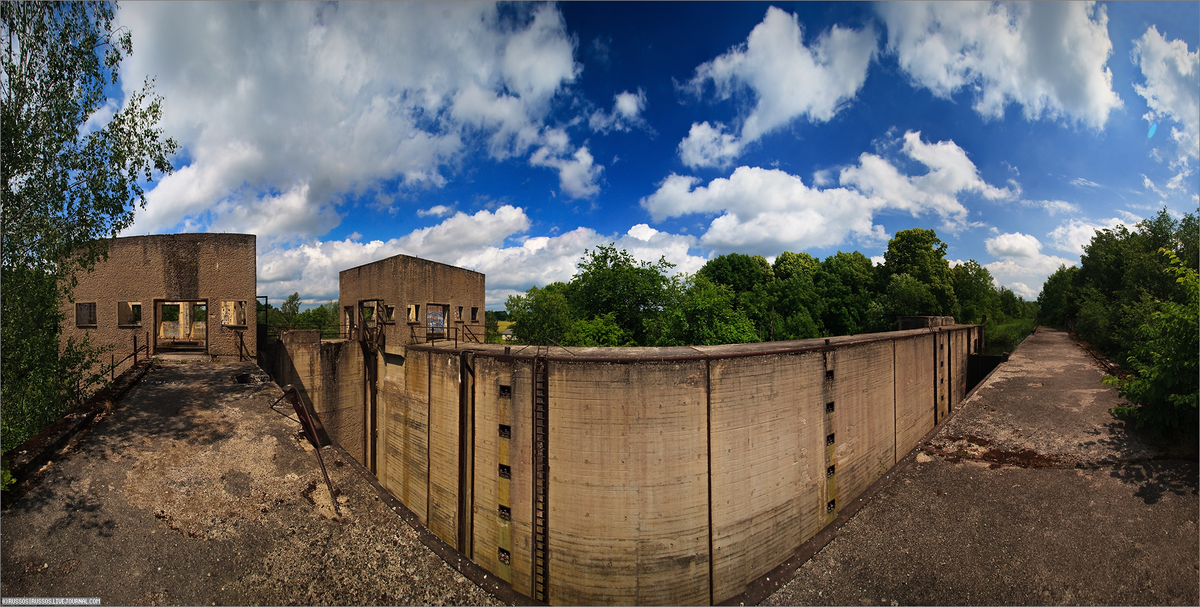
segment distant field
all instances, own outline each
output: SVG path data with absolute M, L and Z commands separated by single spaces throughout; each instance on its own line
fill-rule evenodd
M 501 332 L 510 327 L 514 323 L 511 321 L 498 321 L 498 330 Z

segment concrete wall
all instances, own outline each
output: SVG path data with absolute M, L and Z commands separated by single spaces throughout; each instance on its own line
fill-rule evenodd
M 238 356 L 239 332 L 250 357 L 257 353 L 255 322 L 256 270 L 256 241 L 253 235 L 208 233 L 163 235 L 117 238 L 109 241 L 109 258 L 97 263 L 94 271 L 78 276 L 79 281 L 74 291 L 75 302 L 62 305 L 65 316 L 62 338 L 90 336 L 94 344 L 113 346 L 118 359 L 132 352 L 134 335 L 143 346 L 149 333 L 152 352 L 168 338 L 204 339 L 208 354 L 220 356 Z M 181 309 L 181 322 L 168 323 L 160 332 L 161 304 L 182 301 L 186 307 L 200 302 L 206 305 L 206 330 L 191 323 L 186 311 Z M 223 302 L 244 302 L 245 324 L 231 326 L 222 323 Z M 136 302 L 141 304 L 141 320 L 134 322 L 118 318 L 118 308 L 122 302 Z M 94 325 L 79 326 L 76 303 L 95 304 L 96 320 Z
M 789 557 L 900 459 L 965 397 L 967 353 L 974 348 L 980 327 L 956 325 L 871 335 L 791 342 L 686 348 L 507 349 L 497 345 L 409 344 L 402 355 L 379 352 L 377 398 L 377 477 L 436 535 L 523 594 L 534 596 L 539 565 L 544 569 L 548 602 L 556 604 L 702 604 L 729 600 Z M 536 353 L 545 358 L 548 469 L 545 552 L 537 551 L 535 494 L 534 423 L 539 380 L 534 369 Z M 318 401 L 333 397 L 363 412 L 362 375 L 320 380 L 317 411 L 338 411 Z M 288 348 L 307 349 L 321 359 L 337 359 L 341 368 L 365 368 L 358 343 L 308 345 L 285 337 Z M 358 386 L 358 393 L 325 387 L 338 382 Z M 328 363 L 305 367 L 325 374 Z
M 280 386 L 290 384 L 296 387 L 318 415 L 331 441 L 340 445 L 360 461 L 364 461 L 363 356 L 361 347 L 356 343 L 343 340 L 320 340 L 320 330 L 280 331 L 280 342 L 268 371 Z

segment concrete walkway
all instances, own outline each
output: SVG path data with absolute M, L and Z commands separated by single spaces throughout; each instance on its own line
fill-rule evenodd
M 36 487 L 0 515 L 0 595 L 7 597 L 99 597 L 104 605 L 173 604 L 497 604 L 493 598 L 454 570 L 421 542 L 416 531 L 395 515 L 339 450 L 322 450 L 344 515 L 336 517 L 312 447 L 298 435 L 299 425 L 286 401 L 276 412 L 268 406 L 282 394 L 274 383 L 240 384 L 236 375 L 263 373 L 250 363 L 220 364 L 185 358 L 163 362 L 66 456 L 48 466 Z
M 1108 408 L 1122 401 L 1114 390 L 1099 383 L 1103 374 L 1096 362 L 1062 332 L 1041 328 L 983 383 L 905 469 L 837 533 L 835 538 L 796 572 L 795 577 L 764 602 L 771 605 L 1022 604 L 1198 604 L 1200 581 L 1196 455 L 1172 454 L 1110 416 Z

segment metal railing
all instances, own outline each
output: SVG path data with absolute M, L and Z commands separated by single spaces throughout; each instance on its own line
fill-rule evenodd
M 477 333 L 472 329 L 472 325 L 443 326 L 413 323 L 409 323 L 410 333 L 410 343 L 434 343 L 438 341 L 453 341 L 456 348 L 460 342 L 467 343 L 483 343 L 481 336 L 483 332 Z M 482 328 L 482 325 L 475 324 L 475 328 Z

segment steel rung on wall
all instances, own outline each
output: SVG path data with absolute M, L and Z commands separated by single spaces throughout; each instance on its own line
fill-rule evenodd
M 548 410 L 547 401 L 548 393 L 547 360 L 539 357 L 534 362 L 534 439 L 533 452 L 535 479 L 534 487 L 533 564 L 533 581 L 534 599 L 547 602 L 548 569 L 547 531 L 548 491 Z

